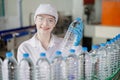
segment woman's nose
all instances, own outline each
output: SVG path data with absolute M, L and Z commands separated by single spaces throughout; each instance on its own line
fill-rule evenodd
M 48 21 L 45 19 L 44 19 L 42 24 L 45 26 L 48 25 Z

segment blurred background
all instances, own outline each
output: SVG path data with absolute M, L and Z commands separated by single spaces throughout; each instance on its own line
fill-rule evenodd
M 44 3 L 48 3 L 52 4 L 57 8 L 59 15 L 59 20 L 56 27 L 53 32 L 57 35 L 61 37 L 64 37 L 69 25 L 75 18 L 80 17 L 81 17 L 85 25 L 84 30 L 83 37 L 81 43 L 82 46 L 87 46 L 88 48 L 88 50 L 90 50 L 92 45 L 94 44 L 98 44 L 106 42 L 108 40 L 109 40 L 118 34 L 120 34 L 120 0 L 0 0 L 0 57 L 4 58 L 5 56 L 5 52 L 7 51 L 11 51 L 16 54 L 17 49 L 20 43 L 32 37 L 36 31 L 35 26 L 33 19 L 34 13 L 39 4 Z

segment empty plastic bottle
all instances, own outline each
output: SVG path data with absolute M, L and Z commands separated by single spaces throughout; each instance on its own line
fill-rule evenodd
M 2 69 L 3 75 L 3 80 L 18 80 L 17 77 L 17 62 L 12 53 L 10 52 L 6 52 L 6 57 L 4 61 L 3 60 L 3 64 L 2 68 L 4 69 Z
M 113 65 L 114 67 L 113 61 L 112 61 L 114 53 L 113 55 L 113 49 L 111 45 L 111 43 L 112 42 L 108 41 L 106 43 L 107 56 L 108 67 L 109 71 L 108 69 L 109 73 L 109 75 L 112 75 L 113 73 Z
M 86 52 L 85 57 L 85 80 L 94 80 L 94 68 L 93 59 L 89 52 Z
M 82 51 L 78 57 L 79 59 L 79 80 L 84 80 L 85 78 L 85 54 L 87 54 L 88 53 L 87 48 L 88 47 L 84 47 L 83 46 Z
M 108 72 L 108 68 L 107 55 L 107 51 L 105 47 L 105 45 L 106 44 L 102 43 L 101 42 L 100 47 L 97 51 L 98 59 L 98 65 L 97 63 L 98 68 L 97 73 L 99 80 L 104 80 L 108 77 L 110 76 Z
M 29 54 L 28 53 L 24 53 L 23 56 L 23 57 L 19 63 L 18 65 L 20 66 L 18 66 L 19 70 L 19 75 L 18 73 L 19 77 L 18 75 L 19 79 L 20 80 L 34 80 L 34 65 L 32 61 L 29 57 Z
M 118 44 L 120 49 L 120 35 L 119 33 L 116 37 L 117 38 L 117 42 Z M 119 50 L 119 52 L 120 52 L 120 51 Z
M 111 46 L 113 46 L 113 50 L 114 56 L 113 54 L 114 58 L 113 56 L 114 60 L 113 58 L 114 67 L 113 72 L 115 73 L 117 71 L 119 67 L 118 68 L 119 62 L 118 63 L 119 59 L 119 54 L 120 56 L 119 49 L 119 45 L 115 43 L 116 39 L 114 38 L 110 40 L 111 42 Z
M 4 80 L 2 78 L 2 59 L 0 57 L 0 80 Z
M 70 49 L 70 53 L 69 51 L 70 55 L 67 57 L 66 62 L 66 66 L 67 76 L 67 80 L 78 80 L 79 78 L 78 79 L 79 75 L 78 72 L 79 74 L 79 67 L 78 58 L 75 53 L 75 50 L 74 49 Z
M 120 66 L 120 35 L 119 33 L 116 37 L 116 41 L 115 44 L 118 45 L 118 52 L 119 50 L 118 55 L 118 69 Z
M 67 57 L 68 55 L 70 54 L 68 54 L 70 49 L 76 46 L 79 46 L 82 36 L 83 32 L 83 25 L 84 27 L 82 20 L 80 18 L 76 18 L 70 25 L 68 29 L 62 42 L 59 50 L 65 53 Z M 64 54 L 64 56 L 65 56 L 65 55 Z
M 53 60 L 51 65 L 52 69 L 52 80 L 66 80 L 66 64 L 64 59 L 61 54 L 63 53 L 60 51 L 56 51 L 55 55 L 56 53 L 56 56 Z
M 97 70 L 98 72 L 98 65 L 97 67 L 98 63 L 98 57 L 97 53 L 99 46 L 97 45 L 92 45 L 92 49 L 89 53 L 92 58 L 91 57 L 92 61 L 92 69 L 93 67 L 92 71 L 93 69 L 92 73 L 93 75 L 92 76 L 93 78 L 91 79 L 98 79 Z
M 51 80 L 51 69 L 50 64 L 47 58 L 46 59 L 46 55 L 43 51 L 41 54 L 40 52 L 40 57 L 37 61 L 35 66 L 36 66 L 35 74 L 35 78 L 37 78 L 34 80 Z

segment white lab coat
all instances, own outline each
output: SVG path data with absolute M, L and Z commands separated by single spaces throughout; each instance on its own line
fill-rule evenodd
M 23 56 L 23 53 L 29 53 L 29 55 L 33 62 L 35 64 L 38 59 L 40 56 L 39 56 L 41 52 L 45 52 L 46 54 L 46 56 L 50 62 L 54 57 L 55 55 L 55 51 L 58 50 L 59 46 L 62 41 L 62 38 L 58 38 L 57 36 L 53 35 L 52 36 L 50 42 L 49 47 L 46 51 L 41 44 L 41 43 L 36 37 L 36 33 L 32 38 L 28 40 L 23 42 L 18 48 L 17 55 L 17 59 L 19 63 Z
M 32 60 L 34 64 L 35 64 L 38 59 L 40 56 L 39 56 L 41 52 L 45 52 L 46 54 L 47 59 L 51 62 L 55 56 L 55 52 L 60 49 L 61 49 L 60 46 L 60 45 L 62 42 L 63 38 L 60 38 L 54 35 L 52 35 L 50 42 L 49 47 L 46 51 L 41 44 L 41 43 L 36 37 L 36 33 L 32 38 L 28 40 L 23 42 L 18 48 L 17 55 L 17 59 L 19 63 L 20 61 L 23 57 L 23 53 L 29 53 L 30 57 Z M 70 45 L 69 48 L 68 48 L 64 48 L 63 53 L 62 51 L 62 55 L 65 59 L 69 54 L 69 49 L 70 47 L 71 49 Z M 77 51 L 76 52 L 77 57 L 81 52 L 81 45 L 73 48 Z

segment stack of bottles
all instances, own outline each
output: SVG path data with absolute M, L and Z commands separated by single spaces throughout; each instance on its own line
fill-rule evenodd
M 118 35 L 109 41 L 105 42 L 107 43 L 102 43 L 98 45 L 92 45 L 92 49 L 88 52 L 87 47 L 83 47 L 82 50 L 78 51 L 77 52 L 80 52 L 79 55 L 76 55 L 76 50 L 75 49 L 71 49 L 67 52 L 69 52 L 69 55 L 66 57 L 62 56 L 62 54 L 66 54 L 65 53 L 58 50 L 55 54 L 56 55 L 53 59 L 52 62 L 48 61 L 48 60 L 46 57 L 46 53 L 44 52 L 40 53 L 40 56 L 35 65 L 33 63 L 29 56 L 31 54 L 27 53 L 23 53 L 23 59 L 19 62 L 18 63 L 11 52 L 7 52 L 6 55 L 6 57 L 3 62 L 0 58 L 0 80 L 105 80 L 109 78 L 110 76 L 114 74 L 118 71 L 120 71 L 120 34 Z

